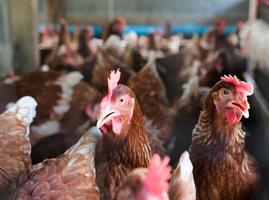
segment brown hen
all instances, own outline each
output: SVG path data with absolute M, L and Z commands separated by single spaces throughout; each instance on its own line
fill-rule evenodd
M 161 130 L 159 137 L 162 140 L 166 141 L 170 139 L 172 134 L 173 119 L 176 113 L 174 107 L 170 106 L 166 95 L 166 90 L 160 77 L 156 69 L 156 67 L 154 55 L 152 55 L 149 61 L 141 71 L 137 74 L 130 78 L 128 84 L 133 91 L 136 95 L 141 106 L 142 112 L 147 119 L 152 120 L 152 124 Z
M 197 199 L 220 200 L 247 200 L 252 199 L 259 182 L 259 173 L 255 162 L 251 156 L 245 151 L 245 135 L 240 122 L 242 116 L 248 117 L 248 113 L 249 105 L 247 101 L 247 96 L 253 94 L 253 85 L 239 80 L 235 77 L 229 76 L 225 76 L 211 89 L 199 118 L 199 120 L 193 132 L 193 137 L 190 149 L 190 154 L 194 169 L 194 178 L 197 190 Z
M 112 71 L 108 80 L 108 94 L 103 99 L 100 105 L 100 109 L 97 123 L 97 127 L 101 129 L 103 134 L 102 140 L 98 143 L 95 157 L 96 159 L 97 183 L 100 189 L 101 199 L 109 200 L 115 198 L 116 192 L 122 183 L 127 174 L 134 169 L 140 167 L 147 167 L 152 154 L 152 150 L 148 134 L 145 129 L 143 118 L 138 101 L 136 99 L 135 95 L 130 88 L 124 85 L 118 84 L 120 77 L 120 71 L 116 72 Z
M 6 199 L 10 192 L 14 189 L 15 185 L 15 181 L 19 174 L 25 170 L 31 163 L 30 154 L 31 150 L 31 146 L 29 138 L 29 126 L 35 116 L 36 112 L 35 109 L 37 105 L 36 101 L 31 97 L 24 97 L 19 100 L 0 116 L 0 169 L 1 167 L 0 176 L 0 195 L 1 199 Z
M 99 130 L 94 127 L 84 134 L 84 135 L 80 140 L 63 154 L 54 159 L 44 160 L 46 161 L 28 168 L 18 179 L 18 187 L 13 198 L 18 200 L 33 199 L 86 199 L 99 200 L 99 191 L 96 185 L 95 175 L 94 158 L 96 142 L 101 136 Z

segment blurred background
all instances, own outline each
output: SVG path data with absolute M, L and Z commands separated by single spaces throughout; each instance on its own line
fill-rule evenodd
M 217 0 L 202 0 L 178 1 L 174 0 L 164 1 L 149 1 L 141 1 L 107 0 L 93 1 L 79 0 L 75 1 L 67 0 L 37 0 L 14 1 L 0 0 L 1 31 L 0 34 L 1 47 L 0 51 L 1 67 L 1 75 L 6 74 L 11 65 L 18 71 L 25 71 L 29 68 L 38 66 L 37 47 L 35 44 L 38 32 L 41 32 L 49 24 L 58 25 L 60 18 L 64 18 L 70 23 L 68 29 L 73 32 L 76 24 L 89 25 L 94 25 L 96 35 L 100 36 L 103 27 L 107 22 L 111 21 L 117 16 L 124 16 L 129 25 L 147 25 L 151 27 L 135 27 L 140 34 L 146 34 L 156 28 L 154 25 L 163 26 L 167 22 L 177 25 L 182 25 L 172 28 L 176 32 L 184 32 L 190 35 L 196 32 L 201 33 L 206 27 L 200 26 L 195 27 L 196 23 L 200 25 L 209 25 L 217 19 L 222 18 L 227 20 L 228 24 L 235 25 L 238 20 L 247 20 L 249 11 L 249 0 L 229 0 L 225 1 Z M 29 67 L 23 69 L 18 69 L 17 65 L 22 64 L 19 60 L 22 56 Z M 24 44 L 16 42 L 22 38 L 24 38 L 32 41 Z M 126 27 L 127 31 L 133 29 Z
M 246 148 L 258 162 L 262 175 L 262 184 L 257 199 L 269 199 L 269 90 L 269 0 L 264 0 L 119 0 L 0 0 L 0 112 L 4 111 L 10 103 L 25 95 L 32 95 L 38 102 L 38 115 L 31 127 L 32 159 L 35 164 L 47 158 L 52 158 L 62 153 L 73 144 L 90 126 L 95 125 L 100 100 L 106 89 L 106 79 L 111 69 L 120 68 L 122 72 L 122 83 L 130 86 L 134 91 L 140 103 L 144 116 L 166 135 L 159 135 L 171 159 L 171 164 L 175 164 L 179 155 L 187 149 L 191 142 L 191 133 L 197 121 L 205 97 L 209 89 L 225 74 L 237 75 L 240 79 L 250 82 L 255 86 L 254 95 L 250 97 L 250 118 L 242 120 L 246 134 Z

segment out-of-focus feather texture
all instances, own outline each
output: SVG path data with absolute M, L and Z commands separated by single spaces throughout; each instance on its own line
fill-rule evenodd
M 19 100 L 5 112 L 0 115 L 0 170 L 0 197 L 5 199 L 9 193 L 15 186 L 15 181 L 21 172 L 31 164 L 30 154 L 31 150 L 31 146 L 29 138 L 29 126 L 35 116 L 35 109 L 37 105 L 36 101 L 31 97 L 24 97 Z
M 93 127 L 86 133 L 82 137 L 76 144 L 71 147 L 63 154 L 54 159 L 44 160 L 46 161 L 29 168 L 19 177 L 18 188 L 15 194 L 15 199 L 21 200 L 24 199 L 65 199 L 99 199 L 99 190 L 95 182 L 95 176 L 94 158 L 96 142 L 101 136 L 101 134 L 97 128 Z

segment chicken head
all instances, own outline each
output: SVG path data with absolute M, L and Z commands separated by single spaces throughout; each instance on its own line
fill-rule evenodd
M 225 76 L 221 78 L 222 82 L 220 89 L 212 93 L 213 101 L 215 105 L 217 113 L 217 114 L 220 118 L 225 119 L 230 125 L 239 122 L 244 115 L 245 119 L 249 117 L 249 111 L 248 111 L 250 107 L 246 97 L 253 94 L 253 86 L 252 84 L 241 81 L 235 76 L 228 75 L 230 76 Z
M 129 87 L 119 84 L 118 83 L 121 74 L 118 68 L 117 72 L 112 71 L 108 80 L 108 92 L 106 96 L 102 100 L 100 104 L 100 109 L 97 118 L 98 119 L 97 124 L 97 128 L 101 129 L 103 133 L 108 133 L 112 131 L 115 136 L 120 136 L 122 132 L 126 132 L 128 128 L 132 118 L 135 105 L 135 96 Z

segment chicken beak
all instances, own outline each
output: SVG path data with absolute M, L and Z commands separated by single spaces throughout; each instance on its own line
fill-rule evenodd
M 249 110 L 248 110 L 250 107 L 249 102 L 248 104 L 247 100 L 243 100 L 245 101 L 239 103 L 237 102 L 232 102 L 230 105 L 235 108 L 242 113 L 242 114 L 245 118 L 249 118 Z
M 118 111 L 114 109 L 109 108 L 111 107 L 107 107 L 103 110 L 100 110 L 96 127 L 100 129 L 102 126 L 108 122 L 114 117 L 119 115 Z

